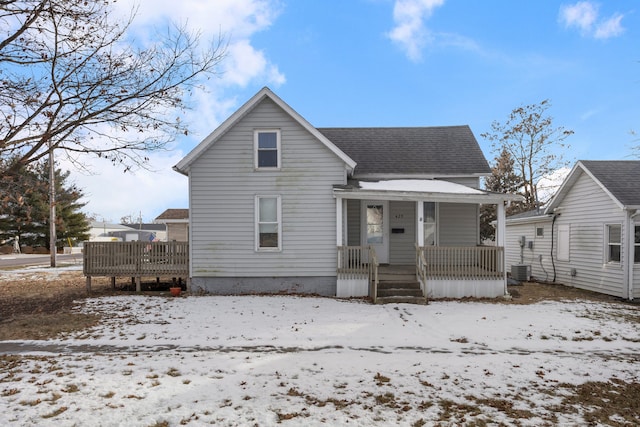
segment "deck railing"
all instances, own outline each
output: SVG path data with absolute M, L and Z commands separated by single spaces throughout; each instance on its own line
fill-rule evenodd
M 489 246 L 467 247 L 451 247 L 427 246 L 425 247 L 417 247 L 416 254 L 418 274 L 419 276 L 421 268 L 426 279 L 433 279 L 448 280 L 452 279 L 473 280 L 502 279 L 504 276 L 503 247 Z
M 139 278 L 144 277 L 156 277 L 168 275 L 187 278 L 189 271 L 189 253 L 188 242 L 148 242 L 137 241 L 133 242 L 85 242 L 83 250 L 83 273 L 87 278 L 87 288 L 90 292 L 92 276 L 120 277 L 124 276 L 137 278 L 137 288 L 139 288 Z
M 369 246 L 338 246 L 338 255 L 337 280 L 367 280 L 369 285 L 369 293 L 375 302 L 377 292 L 378 276 L 378 262 L 374 250 Z

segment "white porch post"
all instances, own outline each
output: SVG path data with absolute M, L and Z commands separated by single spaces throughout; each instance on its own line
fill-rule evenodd
M 416 213 L 417 223 L 417 242 L 418 246 L 424 246 L 424 201 L 417 201 L 416 204 L 417 209 Z
M 503 248 L 502 255 L 500 262 L 503 268 L 504 282 L 504 294 L 508 295 L 507 282 L 506 253 L 505 248 L 506 221 L 505 208 L 504 201 L 497 202 L 497 211 L 496 234 L 496 246 Z
M 505 247 L 505 235 L 506 231 L 505 220 L 506 220 L 505 213 L 505 209 L 504 202 L 499 202 L 497 205 L 497 211 L 496 234 L 496 246 Z
M 344 240 L 343 235 L 344 237 L 343 230 L 343 199 L 337 196 L 336 201 L 336 232 L 337 246 L 343 246 Z

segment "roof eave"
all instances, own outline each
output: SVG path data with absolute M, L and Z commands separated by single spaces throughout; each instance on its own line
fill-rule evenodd
M 313 126 L 267 87 L 264 87 L 237 110 L 201 142 L 177 164 L 173 167 L 177 172 L 187 175 L 190 165 L 207 149 L 218 139 L 247 114 L 264 99 L 268 97 L 335 154 L 346 164 L 348 170 L 353 171 L 357 163 L 323 135 Z
M 522 201 L 522 196 L 510 194 L 494 193 L 471 194 L 459 193 L 426 192 L 406 191 L 372 190 L 338 188 L 334 188 L 333 192 L 334 197 L 364 200 L 373 199 L 395 201 L 418 201 L 422 200 L 440 202 L 463 203 L 493 204 L 510 201 Z

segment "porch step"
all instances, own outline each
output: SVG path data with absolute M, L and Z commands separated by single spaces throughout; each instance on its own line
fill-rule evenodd
M 382 297 L 403 296 L 408 296 L 423 297 L 422 289 L 418 288 L 393 288 L 384 288 L 382 289 L 378 288 L 378 298 Z
M 426 304 L 426 299 L 423 294 L 420 284 L 415 279 L 411 280 L 400 280 L 397 279 L 381 281 L 378 284 L 376 303 L 380 304 L 391 303 L 401 303 L 422 304 Z
M 376 300 L 376 304 L 406 303 L 411 304 L 426 305 L 427 301 L 425 297 L 411 296 L 387 296 L 383 297 L 378 297 Z
M 420 284 L 413 277 L 413 280 L 379 280 L 378 286 L 378 290 L 397 289 L 405 289 L 420 290 Z

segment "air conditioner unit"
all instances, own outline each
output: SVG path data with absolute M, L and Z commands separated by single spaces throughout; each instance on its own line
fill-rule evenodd
M 511 278 L 518 281 L 527 281 L 530 279 L 531 269 L 530 265 L 521 264 L 511 265 Z

